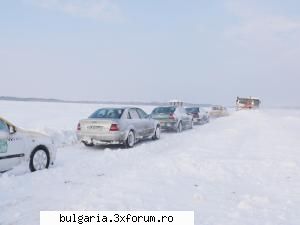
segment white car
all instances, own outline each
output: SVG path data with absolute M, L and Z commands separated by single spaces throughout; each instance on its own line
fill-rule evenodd
M 210 117 L 215 118 L 220 117 L 229 116 L 229 113 L 226 107 L 222 106 L 213 106 L 211 109 L 210 114 L 209 112 L 210 116 Z
M 25 130 L 17 127 L 5 120 L 0 117 L 0 173 L 11 169 L 18 165 L 22 162 L 28 163 L 29 168 L 32 172 L 48 168 L 50 164 L 53 164 L 56 156 L 56 149 L 53 141 L 48 136 L 41 133 L 30 131 Z

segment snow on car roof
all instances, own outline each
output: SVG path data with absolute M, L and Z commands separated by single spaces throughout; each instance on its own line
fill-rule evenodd
M 237 97 L 240 99 L 247 99 L 260 100 L 260 98 L 256 97 Z
M 173 106 L 183 106 L 184 102 L 179 100 L 171 100 L 170 102 L 169 100 L 169 104 Z

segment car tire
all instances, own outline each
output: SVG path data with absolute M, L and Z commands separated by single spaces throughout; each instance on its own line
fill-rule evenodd
M 133 130 L 130 130 L 128 134 L 127 138 L 125 142 L 125 146 L 126 148 L 130 148 L 134 147 L 135 143 L 135 135 Z
M 178 124 L 176 131 L 177 133 L 181 133 L 183 128 L 182 125 L 182 124 L 181 120 Z
M 33 150 L 30 156 L 29 168 L 31 172 L 36 172 L 34 171 L 46 169 L 49 167 L 50 161 L 50 156 L 49 152 L 47 148 L 43 146 L 39 146 Z
M 155 132 L 153 136 L 152 137 L 153 140 L 157 140 L 160 139 L 161 131 L 159 126 L 157 126 L 155 130 Z

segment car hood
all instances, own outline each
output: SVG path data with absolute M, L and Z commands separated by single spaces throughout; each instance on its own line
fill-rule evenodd
M 35 131 L 27 130 L 21 128 L 17 128 L 18 131 L 28 136 L 33 137 L 48 137 L 49 139 L 49 136 L 43 133 Z

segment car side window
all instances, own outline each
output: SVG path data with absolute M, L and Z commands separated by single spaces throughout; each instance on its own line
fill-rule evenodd
M 138 113 L 141 119 L 143 119 L 147 118 L 148 114 L 147 116 L 147 112 L 146 114 L 142 109 L 137 108 L 136 110 Z
M 129 110 L 129 114 L 131 118 L 132 119 L 140 119 L 140 117 L 136 110 L 135 109 L 131 109 Z
M 4 121 L 0 120 L 0 131 L 10 132 L 9 131 L 9 130 L 8 126 Z

